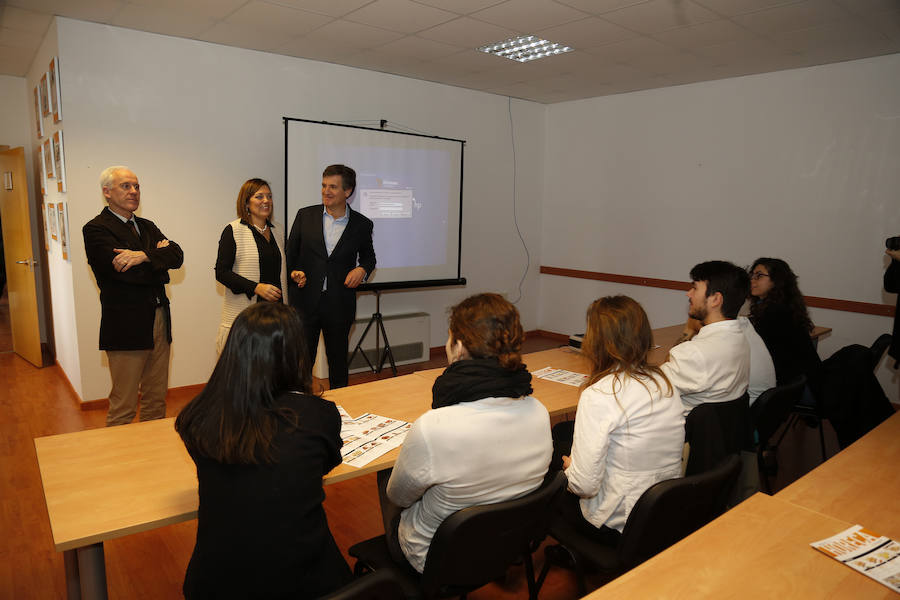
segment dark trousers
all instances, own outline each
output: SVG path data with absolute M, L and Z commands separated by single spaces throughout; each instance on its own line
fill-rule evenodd
M 347 386 L 348 380 L 348 367 L 349 333 L 355 315 L 348 315 L 342 310 L 335 295 L 326 290 L 321 296 L 317 307 L 312 314 L 304 314 L 304 323 L 306 330 L 310 361 L 314 362 L 316 355 L 320 330 L 323 334 L 329 373 L 329 388 L 334 389 Z

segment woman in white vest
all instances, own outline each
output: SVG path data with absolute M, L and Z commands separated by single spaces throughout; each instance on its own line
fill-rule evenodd
M 287 291 L 282 227 L 271 221 L 273 202 L 270 186 L 264 179 L 254 178 L 243 183 L 237 198 L 236 209 L 238 218 L 225 226 L 220 239 L 215 267 L 216 280 L 226 286 L 221 321 L 216 340 L 217 353 L 221 353 L 235 317 L 246 307 L 257 301 L 284 302 L 283 292 Z

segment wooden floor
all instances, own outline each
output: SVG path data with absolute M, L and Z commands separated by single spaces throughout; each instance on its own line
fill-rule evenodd
M 38 598 L 43 599 L 65 598 L 62 555 L 54 551 L 32 438 L 104 426 L 105 410 L 81 410 L 58 366 L 37 369 L 11 352 L 0 352 L 0 489 L 0 599 Z M 111 599 L 180 598 L 182 580 L 196 536 L 196 520 L 106 542 L 105 546 L 108 583 Z M 374 475 L 327 486 L 325 507 L 333 535 L 344 554 L 351 544 L 382 533 Z M 785 453 L 792 455 L 777 483 L 778 489 L 818 463 L 818 443 L 815 431 L 801 424 L 785 440 Z M 469 596 L 474 599 L 527 598 L 523 566 L 510 568 L 506 581 L 489 584 Z M 552 569 L 539 596 L 545 600 L 568 600 L 578 597 L 573 574 L 561 569 Z M 168 416 L 175 416 L 197 391 L 195 387 L 171 391 L 168 398 Z M 526 352 L 554 347 L 559 343 L 553 339 L 533 336 L 526 342 Z M 435 355 L 430 362 L 401 368 L 401 374 L 445 365 L 442 355 Z M 350 376 L 350 385 L 377 377 L 371 374 Z M 535 553 L 536 569 L 543 564 L 543 551 Z M 834 452 L 833 441 L 829 436 L 830 452 Z

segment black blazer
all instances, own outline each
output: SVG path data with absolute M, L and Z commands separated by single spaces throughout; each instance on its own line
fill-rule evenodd
M 884 275 L 884 286 L 886 292 L 893 293 L 900 293 L 900 261 L 892 259 Z M 900 363 L 900 295 L 898 295 L 893 328 L 892 339 L 892 343 L 887 353 L 896 361 L 895 366 Z
M 153 348 L 153 325 L 156 307 L 161 305 L 166 312 L 168 325 L 167 338 L 171 343 L 171 320 L 169 312 L 169 303 L 164 286 L 169 280 L 168 269 L 179 268 L 183 262 L 183 250 L 174 242 L 163 248 L 156 248 L 158 242 L 167 238 L 151 220 L 135 217 L 141 234 L 139 240 L 130 225 L 122 222 L 108 207 L 83 227 L 86 255 L 99 287 L 102 312 L 99 341 L 99 350 L 144 350 Z M 114 248 L 144 251 L 150 260 L 123 272 L 117 272 L 111 263 L 115 255 Z
M 347 318 L 353 319 L 356 309 L 356 290 L 344 287 L 344 280 L 351 270 L 360 265 L 366 272 L 367 276 L 375 269 L 376 259 L 372 240 L 373 222 L 348 206 L 349 221 L 330 257 L 325 246 L 323 227 L 323 204 L 318 204 L 299 209 L 295 218 L 285 250 L 288 279 L 292 271 L 299 270 L 306 274 L 307 281 L 302 289 L 289 280 L 289 303 L 306 314 L 310 314 L 317 308 L 326 276 L 328 291 L 337 292 L 340 311 Z

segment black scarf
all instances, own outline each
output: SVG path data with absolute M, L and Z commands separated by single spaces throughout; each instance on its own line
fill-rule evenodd
M 470 359 L 453 362 L 435 381 L 433 388 L 433 409 L 491 397 L 501 397 L 518 398 L 532 393 L 531 376 L 524 364 L 512 371 L 501 366 L 496 358 L 488 359 Z

